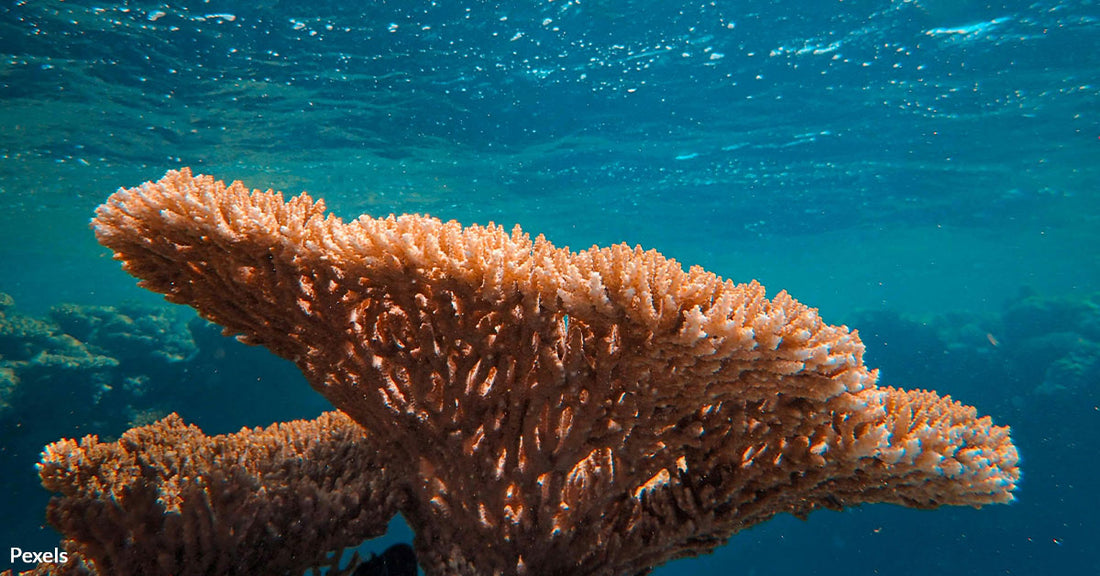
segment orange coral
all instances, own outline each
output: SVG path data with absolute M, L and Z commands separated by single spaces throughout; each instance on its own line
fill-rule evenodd
M 296 421 L 214 437 L 205 436 L 197 427 L 187 426 L 174 414 L 152 425 L 132 429 L 111 444 L 90 435 L 79 442 L 64 439 L 48 446 L 38 467 L 44 487 L 61 495 L 52 499 L 46 516 L 67 537 L 68 564 L 51 569 L 62 574 L 85 574 L 90 564 L 98 574 L 190 575 L 293 574 L 323 563 L 327 554 L 385 533 L 388 521 L 402 504 L 402 491 L 396 490 L 366 433 L 340 412 L 331 412 L 311 421 Z
M 96 211 L 96 236 L 148 288 L 192 307 L 249 343 L 262 345 L 297 364 L 314 387 L 371 433 L 408 499 L 402 511 L 416 533 L 417 552 L 428 574 L 636 574 L 669 559 L 710 551 L 735 532 L 783 512 L 803 515 L 815 509 L 884 501 L 922 507 L 1009 502 L 1018 479 L 1017 456 L 1006 429 L 977 418 L 974 410 L 930 392 L 875 387 L 876 374 L 862 364 L 863 346 L 854 332 L 823 323 L 816 312 L 782 292 L 770 301 L 759 284 L 734 284 L 696 267 L 687 270 L 656 252 L 622 245 L 572 252 L 513 228 L 471 226 L 414 215 L 342 222 L 306 194 L 284 201 L 280 193 L 251 191 L 238 182 L 226 185 L 185 169 L 138 188 L 119 191 Z

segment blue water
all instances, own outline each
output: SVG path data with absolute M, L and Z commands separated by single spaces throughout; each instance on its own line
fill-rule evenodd
M 915 511 L 886 506 L 814 514 L 806 523 L 786 516 L 740 534 L 712 556 L 668 564 L 654 574 L 908 574 L 1100 574 L 1097 462 L 1100 446 L 1100 340 L 1092 320 L 1100 288 L 1100 7 L 1096 2 L 820 1 L 721 2 L 572 0 L 493 2 L 110 2 L 26 0 L 0 5 L 0 291 L 12 296 L 21 314 L 40 317 L 58 303 L 158 305 L 95 242 L 87 224 L 94 207 L 120 186 L 133 186 L 182 165 L 255 187 L 312 192 L 342 216 L 418 212 L 468 223 L 516 224 L 574 249 L 627 241 L 740 281 L 759 279 L 772 294 L 784 288 L 835 324 L 867 322 L 868 364 L 882 367 L 884 384 L 937 388 L 1011 426 L 1025 463 L 1017 504 L 980 509 Z M 0 497 L 0 552 L 29 540 L 51 547 L 57 537 L 40 529 L 46 493 L 33 487 L 35 452 L 13 448 L 27 435 L 48 440 L 85 431 L 119 432 L 23 414 L 0 415 L 5 474 L 20 496 Z M 293 370 L 252 349 L 286 380 L 287 396 L 262 413 L 234 404 L 190 405 L 184 416 L 218 433 L 324 408 Z

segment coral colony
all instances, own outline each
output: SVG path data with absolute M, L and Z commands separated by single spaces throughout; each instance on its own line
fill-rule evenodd
M 317 418 L 211 437 L 173 416 L 130 431 L 116 442 L 62 440 L 48 447 L 39 469 L 45 486 L 58 493 L 47 514 L 64 536 L 69 563 L 39 567 L 43 573 L 200 574 L 294 573 L 322 563 L 326 554 L 377 535 L 398 511 L 415 531 L 415 555 L 428 575 L 537 574 L 633 575 L 678 557 L 708 553 L 735 533 L 777 515 L 882 502 L 924 508 L 1009 502 L 1020 475 L 1007 428 L 936 392 L 882 387 L 862 361 L 863 343 L 844 326 L 830 326 L 783 291 L 769 301 L 757 283 L 736 284 L 696 267 L 687 270 L 656 252 L 620 245 L 574 252 L 514 229 L 461 225 L 416 215 L 343 221 L 305 194 L 290 199 L 182 170 L 136 188 L 120 190 L 98 209 L 94 224 L 97 237 L 145 287 L 196 310 L 231 333 L 295 362 L 311 385 L 340 409 Z

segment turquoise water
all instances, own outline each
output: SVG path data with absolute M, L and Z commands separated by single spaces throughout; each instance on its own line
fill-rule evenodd
M 654 573 L 828 574 L 846 572 L 890 574 L 1063 574 L 1100 572 L 1096 453 L 1100 450 L 1100 339 L 1094 322 L 1100 278 L 1100 12 L 1096 2 L 716 2 L 650 1 L 243 3 L 212 1 L 172 3 L 20 1 L 0 5 L 0 291 L 12 296 L 20 313 L 40 317 L 56 304 L 157 304 L 96 243 L 87 225 L 94 207 L 120 186 L 133 186 L 181 166 L 258 187 L 320 195 L 339 216 L 417 212 L 467 223 L 515 224 L 573 249 L 622 242 L 638 244 L 738 281 L 757 280 L 819 309 L 827 322 L 863 328 L 868 364 L 881 367 L 884 384 L 937 388 L 1012 426 L 1024 460 L 1024 482 L 1014 506 L 922 512 L 883 506 L 814 515 L 806 523 L 785 517 L 743 533 L 712 556 L 670 564 Z M 46 494 L 33 491 L 35 453 L 13 448 L 30 427 L 43 441 L 84 431 L 120 432 L 20 415 L 0 416 L 7 472 L 26 499 L 3 501 L 0 547 L 57 540 L 39 529 Z M 265 421 L 240 406 L 212 403 L 184 416 L 229 430 Z M 313 396 L 289 368 L 285 393 Z M 267 418 L 296 416 L 290 408 L 273 408 Z

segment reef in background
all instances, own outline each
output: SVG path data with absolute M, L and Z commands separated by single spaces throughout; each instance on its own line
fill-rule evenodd
M 868 362 L 879 367 L 882 377 L 903 386 L 949 382 L 957 395 L 969 395 L 971 401 L 981 400 L 983 407 L 1015 423 L 1035 416 L 1034 407 L 1046 405 L 1072 411 L 1074 407 L 1094 410 L 1095 399 L 1100 392 L 1100 292 L 1076 298 L 1043 296 L 1030 289 L 1024 289 L 1005 303 L 1000 313 L 984 314 L 956 311 L 923 318 L 907 316 L 893 310 L 866 310 L 855 313 L 849 323 L 857 327 L 866 346 Z
M 228 432 L 246 426 L 317 416 L 327 405 L 303 385 L 300 373 L 290 364 L 259 348 L 249 347 L 221 335 L 221 329 L 175 306 L 96 306 L 60 304 L 51 308 L 42 318 L 21 314 L 10 296 L 0 292 L 0 471 L 0 493 L 5 493 L 0 512 L 6 520 L 0 531 L 2 541 L 23 547 L 53 548 L 60 537 L 45 526 L 43 510 L 50 496 L 41 486 L 35 465 L 44 446 L 61 437 L 78 438 L 90 433 L 112 440 L 131 427 L 149 424 L 175 411 L 209 431 Z

